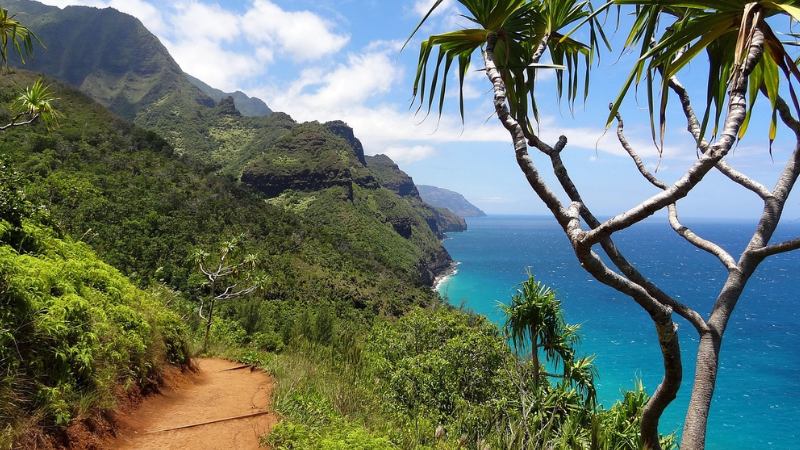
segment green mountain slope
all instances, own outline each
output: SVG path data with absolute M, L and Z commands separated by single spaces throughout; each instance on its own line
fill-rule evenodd
M 338 120 L 324 125 L 298 124 L 285 114 L 277 113 L 255 117 L 244 117 L 228 97 L 215 104 L 190 83 L 155 37 L 146 30 L 138 20 L 109 8 L 103 10 L 85 7 L 52 8 L 21 0 L 7 3 L 13 11 L 26 11 L 20 16 L 30 20 L 29 25 L 48 46 L 51 40 L 58 44 L 38 53 L 33 65 L 36 69 L 63 79 L 110 108 L 124 118 L 134 117 L 133 122 L 162 136 L 176 155 L 193 162 L 204 171 L 211 170 L 225 177 L 214 181 L 230 191 L 248 190 L 234 182 L 240 178 L 271 198 L 288 190 L 326 197 L 332 187 L 345 189 L 349 194 L 335 197 L 341 201 L 324 203 L 311 215 L 299 217 L 339 240 L 354 243 L 360 238 L 358 233 L 340 234 L 338 217 L 345 213 L 357 218 L 357 230 L 385 230 L 386 236 L 372 237 L 364 250 L 383 262 L 386 270 L 400 270 L 414 281 L 428 284 L 450 264 L 450 258 L 437 240 L 448 227 L 432 209 L 423 207 L 420 199 L 400 196 L 395 192 L 382 190 L 375 174 L 365 165 L 364 152 L 352 129 Z M 164 169 L 155 166 L 141 170 L 142 177 L 150 177 Z M 369 247 L 385 241 L 397 241 L 374 252 Z M 298 126 L 301 131 L 314 128 L 319 136 L 293 132 Z M 126 185 L 119 190 L 138 197 L 143 196 Z M 288 207 L 282 204 L 272 204 L 276 214 Z M 174 212 L 156 208 L 158 217 Z M 153 182 L 163 184 L 164 175 L 154 177 Z M 371 208 L 363 209 L 358 201 L 367 202 Z M 252 210 L 254 205 L 244 205 L 243 211 Z M 362 189 L 360 196 L 355 195 L 355 189 Z M 128 105 L 121 110 L 114 106 Z M 164 233 L 165 240 L 173 238 Z
M 252 146 L 270 142 L 271 129 L 262 134 L 258 131 L 272 123 L 261 117 L 245 117 L 224 101 L 227 95 L 220 97 L 219 105 L 184 73 L 160 42 L 138 19 L 110 8 L 100 9 L 91 7 L 71 6 L 62 9 L 27 0 L 8 0 L 2 5 L 16 15 L 40 38 L 47 48 L 36 48 L 34 57 L 26 60 L 25 69 L 37 71 L 75 86 L 122 118 L 159 133 L 171 143 L 177 152 L 226 170 L 231 175 L 239 177 L 243 163 L 237 163 L 241 153 L 252 154 Z M 244 105 L 245 110 L 251 110 L 257 99 L 250 99 Z M 258 112 L 264 112 L 265 106 L 256 105 Z M 273 119 L 279 123 L 288 116 Z M 20 67 L 19 61 L 10 61 Z
M 312 302 L 339 302 L 375 313 L 399 313 L 414 304 L 429 304 L 438 300 L 426 285 L 439 266 L 450 260 L 429 229 L 418 232 L 425 240 L 408 240 L 381 222 L 384 212 L 377 211 L 375 205 L 390 204 L 402 209 L 402 203 L 395 194 L 376 186 L 377 197 L 362 195 L 360 185 L 352 188 L 360 193 L 349 200 L 339 186 L 304 195 L 324 199 L 305 213 L 291 202 L 267 202 L 264 196 L 209 167 L 178 157 L 170 145 L 156 134 L 124 122 L 72 88 L 56 83 L 57 107 L 65 114 L 58 129 L 50 133 L 41 126 L 18 128 L 0 134 L 0 152 L 10 157 L 14 165 L 33 180 L 28 192 L 33 202 L 46 208 L 66 233 L 91 244 L 106 261 L 145 284 L 159 279 L 186 293 L 197 287 L 189 257 L 196 246 L 211 247 L 228 238 L 244 233 L 250 251 L 259 253 L 264 269 L 272 278 L 264 298 L 296 304 Z M 27 85 L 36 77 L 20 70 L 13 78 L 0 76 L 0 111 L 8 111 L 7 102 L 14 97 L 13 83 Z M 337 144 L 337 152 L 350 152 L 348 144 L 319 125 L 321 131 Z M 264 312 L 265 317 L 280 312 L 276 309 Z M 368 170 L 362 167 L 361 177 L 369 178 Z M 8 112 L 0 114 L 0 122 L 9 118 Z M 341 228 L 346 219 L 351 227 Z
M 26 0 L 7 0 L 2 5 L 12 14 L 16 14 L 46 45 L 46 49 L 36 48 L 34 57 L 26 60 L 25 69 L 41 72 L 78 87 L 83 91 L 118 115 L 128 120 L 138 120 L 143 116 L 155 113 L 168 113 L 176 109 L 190 111 L 202 106 L 214 106 L 214 101 L 191 83 L 157 38 L 148 31 L 138 19 L 109 8 L 102 9 L 76 6 L 71 6 L 61 9 Z

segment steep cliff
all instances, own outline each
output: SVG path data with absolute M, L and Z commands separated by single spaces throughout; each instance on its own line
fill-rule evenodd
M 344 124 L 335 127 L 339 133 L 335 134 L 329 125 L 312 122 L 297 125 L 243 169 L 242 181 L 253 186 L 271 198 L 268 203 L 289 210 L 323 226 L 343 242 L 347 241 L 351 251 L 361 251 L 369 247 L 388 262 L 394 260 L 398 266 L 415 273 L 423 284 L 429 284 L 453 263 L 440 241 L 442 236 L 435 210 L 424 205 L 418 196 L 400 196 L 393 188 L 383 185 L 374 169 L 361 164 L 359 157 L 363 155 L 351 145 L 352 130 L 341 137 Z
M 391 190 L 407 200 L 424 219 L 440 239 L 444 239 L 444 233 L 465 231 L 467 227 L 465 220 L 446 209 L 434 207 L 424 201 L 421 197 L 417 187 L 414 183 L 412 178 L 403 171 L 386 155 L 367 156 L 367 165 L 376 175 L 381 185 Z
M 2 5 L 12 14 L 21 14 L 27 26 L 35 31 L 40 40 L 46 44 L 46 49 L 35 48 L 35 57 L 26 60 L 25 69 L 43 73 L 78 87 L 84 92 L 118 115 L 128 120 L 135 120 L 148 113 L 159 103 L 186 109 L 215 106 L 214 100 L 191 83 L 163 45 L 138 19 L 110 8 L 101 9 L 81 6 L 69 6 L 63 9 L 25 0 L 6 0 Z M 20 64 L 12 59 L 9 63 Z

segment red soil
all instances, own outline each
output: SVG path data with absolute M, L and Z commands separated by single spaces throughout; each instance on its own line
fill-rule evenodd
M 118 427 L 117 438 L 108 442 L 105 448 L 121 450 L 214 449 L 259 449 L 259 436 L 264 435 L 276 421 L 276 415 L 269 410 L 273 380 L 263 372 L 223 360 L 213 359 L 199 359 L 199 371 L 191 373 L 169 386 L 161 388 L 161 393 L 145 399 L 142 404 L 131 411 L 117 414 L 115 420 Z

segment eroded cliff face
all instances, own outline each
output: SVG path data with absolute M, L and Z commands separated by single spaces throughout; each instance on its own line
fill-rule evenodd
M 374 190 L 380 186 L 374 175 L 360 163 L 357 155 L 347 141 L 329 131 L 326 127 L 316 123 L 308 123 L 295 126 L 288 135 L 278 140 L 274 147 L 268 149 L 260 156 L 251 161 L 245 168 L 241 180 L 254 186 L 270 197 L 275 197 L 287 190 L 310 192 L 335 187 L 343 187 L 349 191 L 348 199 L 353 200 L 352 185 Z
M 336 135 L 346 140 L 353 150 L 356 157 L 363 166 L 366 166 L 365 154 L 363 146 L 360 140 L 355 137 L 353 129 L 346 124 L 345 122 L 336 120 L 338 121 L 332 121 L 325 123 L 325 126 Z
M 443 236 L 443 224 L 438 211 L 422 202 L 412 180 L 386 157 L 383 165 L 378 164 L 375 168 L 365 165 L 368 160 L 363 154 L 363 149 L 350 128 L 340 122 L 321 124 L 314 122 L 296 125 L 273 145 L 246 165 L 241 180 L 253 186 L 271 198 L 269 202 L 289 208 L 340 232 L 340 239 L 368 240 L 387 251 L 386 258 L 397 258 L 406 261 L 422 284 L 432 285 L 436 277 L 448 269 L 452 260 L 440 241 Z

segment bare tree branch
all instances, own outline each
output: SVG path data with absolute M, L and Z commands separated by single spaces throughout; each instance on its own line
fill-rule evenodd
M 679 96 L 684 113 L 687 120 L 687 129 L 692 135 L 698 143 L 699 151 L 704 152 L 710 144 L 700 136 L 701 127 L 692 107 L 689 95 L 677 78 L 673 76 L 669 81 L 671 89 Z M 717 165 L 717 169 L 723 174 L 734 182 L 742 186 L 758 195 L 763 199 L 771 196 L 771 192 L 764 186 L 732 168 L 726 161 L 720 161 Z M 781 98 L 780 102 L 783 102 L 784 109 L 791 120 L 791 115 L 785 103 Z
M 668 185 L 659 180 L 649 171 L 648 171 L 639 155 L 628 142 L 624 135 L 624 123 L 620 113 L 618 111 L 615 116 L 618 122 L 617 131 L 617 136 L 622 146 L 633 160 L 638 170 L 644 177 L 646 179 L 657 188 L 664 190 L 668 189 Z M 613 108 L 613 104 L 609 104 L 609 108 Z
M 669 210 L 669 221 L 672 228 L 687 241 L 696 247 L 709 253 L 717 257 L 727 270 L 737 270 L 737 264 L 734 258 L 720 246 L 713 242 L 702 238 L 697 235 L 690 229 L 682 224 L 679 219 L 676 205 L 670 205 Z
M 766 200 L 772 196 L 772 192 L 767 188 L 761 184 L 740 172 L 737 171 L 725 161 L 721 161 L 717 165 L 717 169 L 724 175 L 732 181 L 757 194 L 762 200 Z
M 759 250 L 753 251 L 754 255 L 764 258 L 778 254 L 792 251 L 800 249 L 800 237 L 791 240 L 778 243 L 770 245 Z
M 18 114 L 12 119 L 10 123 L 6 124 L 7 125 L 0 126 L 0 131 L 4 131 L 12 127 L 29 125 L 35 122 L 40 116 L 38 112 L 32 115 L 30 119 L 26 121 L 21 122 L 17 122 L 21 117 L 28 114 L 24 112 Z

